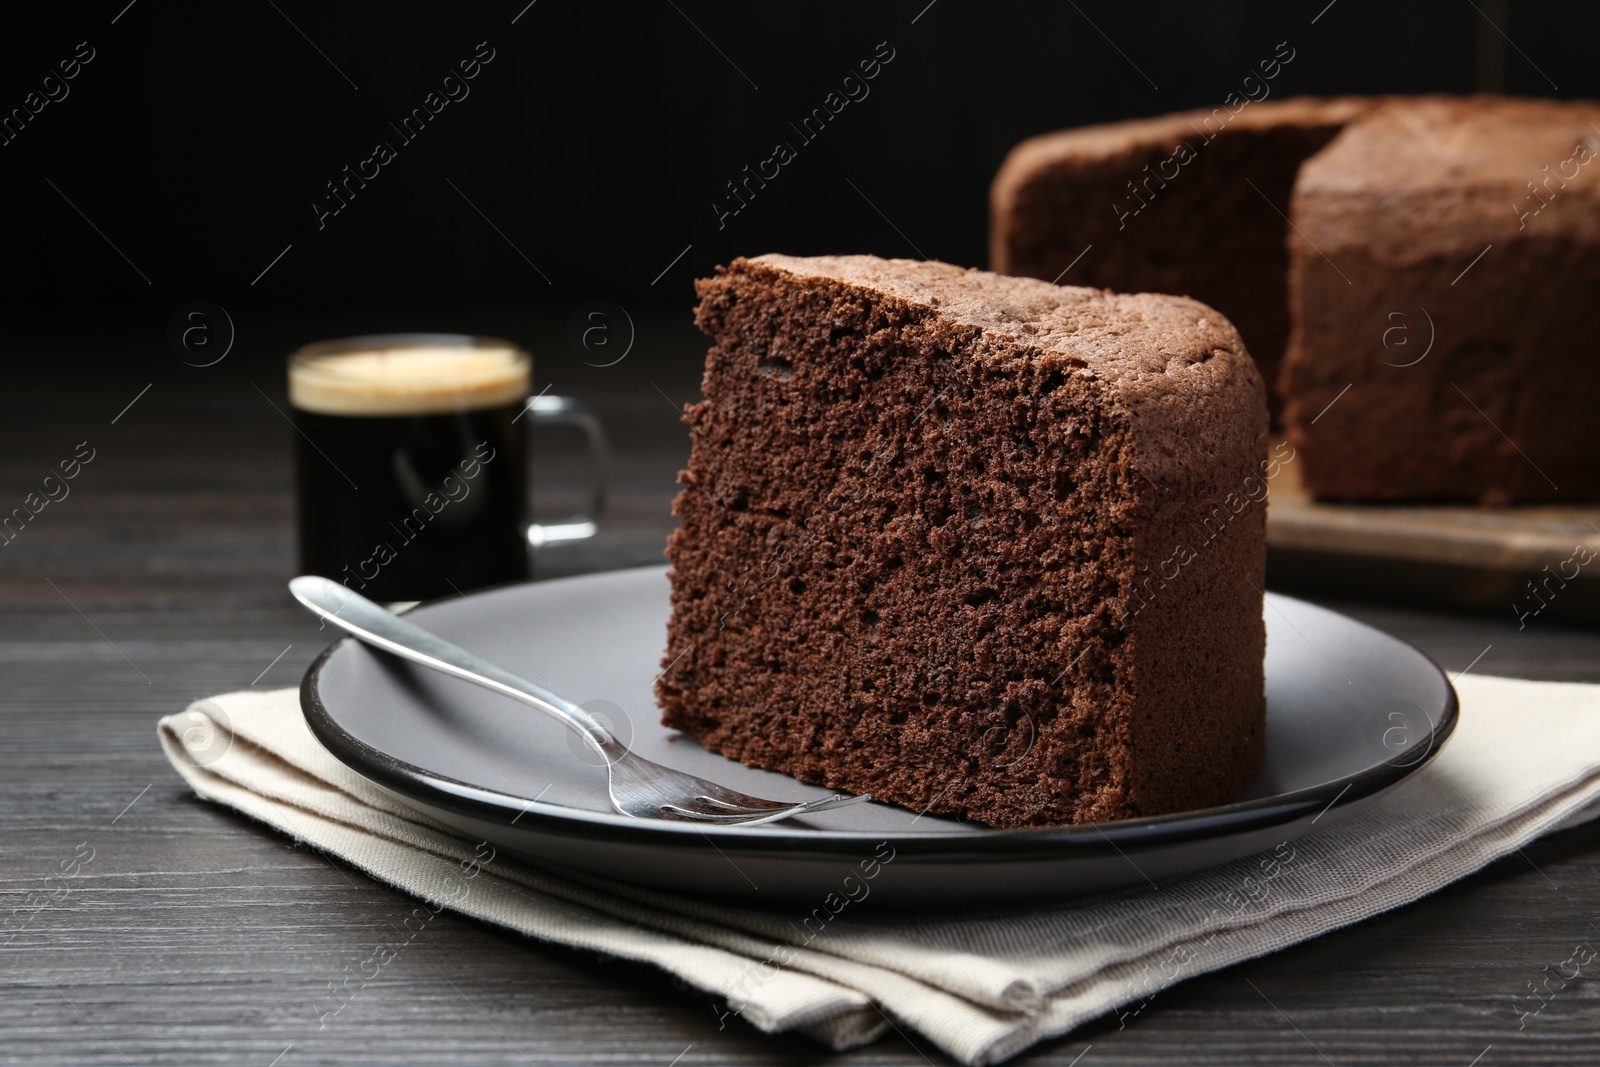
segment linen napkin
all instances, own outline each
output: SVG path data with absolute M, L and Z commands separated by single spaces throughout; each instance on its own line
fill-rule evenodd
M 1469 676 L 1454 679 L 1463 708 L 1455 735 L 1431 764 L 1348 818 L 1255 856 L 1154 886 L 1086 900 L 1008 910 L 987 909 L 980 899 L 964 914 L 928 918 L 821 909 L 823 919 L 679 896 L 515 860 L 391 799 L 333 758 L 308 731 L 294 690 L 223 694 L 160 720 L 160 739 L 169 760 L 201 797 L 233 807 L 425 901 L 433 912 L 445 907 L 542 939 L 655 964 L 727 1004 L 722 1019 L 739 1017 L 767 1032 L 801 1031 L 839 1050 L 869 1042 L 893 1027 L 922 1034 L 962 1064 L 992 1064 L 1113 1010 L 1126 1026 L 1158 992 L 1184 979 L 1271 952 L 1416 900 L 1550 832 L 1600 815 L 1600 686 Z

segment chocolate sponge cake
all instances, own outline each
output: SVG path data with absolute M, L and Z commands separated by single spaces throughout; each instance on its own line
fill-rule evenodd
M 1600 499 L 1600 466 L 1590 462 L 1584 433 L 1600 382 L 1600 362 L 1588 357 L 1600 328 L 1600 165 L 1600 103 L 1431 96 L 1267 101 L 1051 133 L 1014 147 L 991 186 L 991 264 L 1004 273 L 1112 287 L 1189 294 L 1218 308 L 1236 323 L 1267 378 L 1277 420 L 1300 456 L 1304 486 L 1318 499 L 1351 501 L 1582 502 Z
M 1257 771 L 1264 747 L 1263 507 L 1267 417 L 1262 380 L 1232 325 L 1193 299 L 1064 287 L 939 264 L 859 256 L 802 258 L 771 255 L 735 262 L 699 284 L 698 324 L 712 339 L 700 402 L 686 409 L 694 446 L 675 507 L 682 524 L 669 542 L 673 610 L 657 693 L 666 724 L 739 761 L 924 811 L 957 814 L 1002 828 L 1108 820 L 1214 805 L 1232 799 Z
M 1283 371 L 1286 434 L 1303 457 L 1302 478 L 1316 497 L 1349 500 L 1453 500 L 1491 504 L 1600 500 L 1600 471 L 1590 446 L 1600 388 L 1600 161 L 1600 104 L 1500 99 L 1433 99 L 1382 109 L 1350 127 L 1302 166 L 1293 199 L 1289 281 L 1295 324 Z
M 1025 140 L 1010 152 L 991 186 L 991 267 L 998 272 L 1131 292 L 1186 293 L 1219 309 L 1235 324 L 1271 385 L 1289 334 L 1284 216 L 1299 163 L 1329 142 L 1348 122 L 1377 105 L 1372 99 L 1296 99 L 1252 103 L 1061 131 Z

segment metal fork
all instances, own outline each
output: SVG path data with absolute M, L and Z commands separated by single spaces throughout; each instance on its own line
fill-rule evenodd
M 850 796 L 839 795 L 806 802 L 788 803 L 753 797 L 700 778 L 661 766 L 635 754 L 581 707 L 554 693 L 501 668 L 421 628 L 346 587 L 322 577 L 300 575 L 289 582 L 290 592 L 303 606 L 367 644 L 518 701 L 551 716 L 578 734 L 607 763 L 609 798 L 618 812 L 640 819 L 690 820 L 723 825 L 755 825 L 842 807 L 870 799 L 870 795 Z

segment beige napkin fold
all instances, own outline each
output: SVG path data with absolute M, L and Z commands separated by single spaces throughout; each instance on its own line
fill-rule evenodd
M 739 1016 L 766 1032 L 801 1031 L 839 1050 L 869 1042 L 892 1026 L 922 1034 L 963 1064 L 991 1064 L 1115 1009 L 1125 1026 L 1161 990 L 1189 977 L 1272 952 L 1420 898 L 1547 833 L 1600 815 L 1600 686 L 1468 676 L 1455 679 L 1463 710 L 1455 735 L 1432 764 L 1346 820 L 1253 857 L 1158 885 L 1083 901 L 1013 910 L 985 910 L 984 900 L 949 918 L 895 918 L 842 909 L 829 922 L 802 927 L 795 908 L 766 910 L 711 903 L 516 861 L 390 799 L 328 754 L 307 730 L 294 690 L 223 694 L 160 720 L 160 740 L 170 761 L 201 797 L 229 805 L 422 899 L 434 913 L 444 906 L 538 938 L 655 964 L 727 1003 L 724 1019 Z

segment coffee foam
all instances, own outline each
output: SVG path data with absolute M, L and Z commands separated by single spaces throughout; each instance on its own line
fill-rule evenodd
M 303 411 L 334 415 L 379 416 L 450 413 L 519 403 L 529 395 L 531 363 L 524 353 L 509 347 L 420 345 L 373 348 L 297 356 L 289 365 L 289 397 L 291 405 Z

